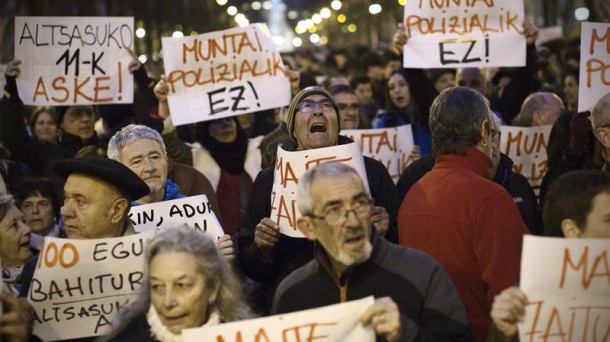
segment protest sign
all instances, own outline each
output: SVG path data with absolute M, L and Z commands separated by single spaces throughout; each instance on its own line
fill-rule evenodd
M 205 195 L 198 195 L 189 197 L 143 205 L 135 206 L 132 207 L 128 216 L 134 226 L 136 232 L 142 232 L 162 227 L 167 228 L 174 228 L 185 224 L 191 227 L 202 231 L 211 235 L 215 240 L 224 234 L 223 230 L 216 216 L 213 211 L 210 203 Z
M 606 341 L 610 336 L 610 239 L 573 239 L 542 237 L 525 235 L 521 263 L 521 276 L 520 287 L 527 294 L 529 302 L 523 323 L 519 324 L 520 341 Z
M 18 93 L 26 105 L 61 105 L 127 103 L 133 103 L 133 77 L 127 67 L 133 59 L 130 53 L 134 44 L 133 17 L 15 17 L 15 58 L 22 60 L 21 73 L 17 79 Z
M 241 28 L 237 28 L 181 38 L 163 37 L 162 42 L 164 54 L 164 62 L 169 90 L 168 100 L 173 124 L 178 125 L 210 120 L 284 106 L 288 104 L 291 98 L 289 81 L 281 58 L 271 38 L 267 28 L 264 24 L 254 24 Z
M 592 110 L 599 99 L 605 94 L 610 92 L 610 23 L 597 23 L 581 22 L 581 29 L 580 67 L 579 86 L 578 111 Z
M 405 2 L 404 22 L 409 40 L 404 49 L 403 63 L 405 67 L 418 68 L 453 68 L 464 67 L 525 66 L 526 42 L 523 33 L 524 9 L 523 0 L 415 0 Z
M 352 130 L 342 130 L 340 134 L 346 136 L 353 140 L 359 142 L 362 154 L 373 159 L 380 161 L 387 169 L 395 184 L 404 170 L 411 161 L 410 156 L 414 146 L 414 143 L 410 124 L 397 127 L 378 129 Z
M 346 341 L 371 342 L 375 341 L 375 334 L 372 328 L 366 328 L 360 323 L 360 319 L 364 312 L 374 304 L 374 298 L 370 296 L 365 298 L 348 302 L 302 311 L 212 326 L 183 330 L 183 336 L 186 342 L 206 341 L 227 342 L 253 342 L 272 341 L 285 342 L 314 341 L 327 342 Z
M 532 187 L 539 187 L 547 170 L 547 147 L 552 125 L 545 126 L 526 127 L 506 126 L 501 127 L 502 134 L 500 148 L 501 152 L 505 154 L 513 160 L 513 171 L 526 177 Z
M 151 232 L 116 238 L 77 240 L 47 237 L 39 256 L 38 261 L 27 298 L 35 309 L 34 333 L 45 341 L 69 339 L 102 335 L 113 330 L 111 324 L 118 311 L 128 307 L 134 300 L 143 282 L 145 264 L 144 255 L 145 244 L 155 232 Z
M 357 142 L 347 144 L 301 151 L 287 151 L 278 146 L 273 183 L 271 201 L 271 213 L 270 218 L 280 226 L 280 232 L 289 236 L 303 238 L 304 236 L 297 227 L 296 222 L 301 216 L 296 203 L 296 196 L 299 178 L 308 170 L 321 163 L 330 162 L 341 162 L 353 167 L 361 177 L 368 190 L 368 180 L 360 148 Z

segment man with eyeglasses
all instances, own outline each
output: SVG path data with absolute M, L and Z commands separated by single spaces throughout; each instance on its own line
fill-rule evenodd
M 337 85 L 329 88 L 329 92 L 331 93 L 339 111 L 340 117 L 340 125 L 342 130 L 351 129 L 370 128 L 370 124 L 367 117 L 361 115 L 360 111 L 360 106 L 358 102 L 358 98 L 352 88 L 346 85 Z
M 465 87 L 454 87 L 443 91 L 434 101 L 430 109 L 430 125 L 433 149 L 436 159 L 433 169 L 411 187 L 400 207 L 398 218 L 400 244 L 421 250 L 431 255 L 446 269 L 455 285 L 466 308 L 475 341 L 483 341 L 487 335 L 491 321 L 489 314 L 494 296 L 518 281 L 521 254 L 522 238 L 528 231 L 510 194 L 503 188 L 490 180 L 493 163 L 492 159 L 499 155 L 499 150 L 494 145 L 495 137 L 491 130 L 495 128 L 488 100 L 475 90 Z
M 345 164 L 329 162 L 316 166 L 300 178 L 297 196 L 298 207 L 303 216 L 297 221 L 297 226 L 307 238 L 315 243 L 315 259 L 288 276 L 279 286 L 274 298 L 273 313 L 277 314 L 309 309 L 358 299 L 373 295 L 376 299 L 374 305 L 365 312 L 361 319 L 363 325 L 372 327 L 377 335 L 383 336 L 388 341 L 405 341 L 431 339 L 458 341 L 471 341 L 466 312 L 458 294 L 444 269 L 429 255 L 413 249 L 394 245 L 381 238 L 372 227 L 371 219 L 373 203 L 357 172 Z
M 305 238 L 293 238 L 280 234 L 278 224 L 269 218 L 271 211 L 271 194 L 275 169 L 269 168 L 260 172 L 253 185 L 244 223 L 238 238 L 238 257 L 241 267 L 245 274 L 261 284 L 261 293 L 257 294 L 256 309 L 264 314 L 269 312 L 273 293 L 281 280 L 297 268 L 311 260 L 313 253 L 313 244 Z M 286 151 L 307 150 L 351 143 L 350 139 L 339 135 L 340 129 L 339 111 L 330 93 L 321 87 L 307 87 L 295 95 L 289 104 L 287 124 L 291 140 L 281 146 Z M 384 164 L 364 156 L 364 163 L 371 194 L 375 202 L 372 215 L 372 222 L 377 231 L 391 241 L 397 241 L 395 219 L 397 205 L 395 187 Z

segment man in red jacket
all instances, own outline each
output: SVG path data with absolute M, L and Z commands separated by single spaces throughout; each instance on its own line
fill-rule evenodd
M 494 148 L 493 139 L 497 139 L 489 103 L 482 94 L 470 88 L 457 87 L 445 90 L 436 98 L 430 109 L 430 126 L 434 153 L 437 158 L 434 168 L 412 187 L 403 201 L 398 214 L 399 243 L 424 251 L 431 255 L 447 270 L 459 293 L 467 311 L 472 331 L 476 341 L 483 341 L 487 335 L 491 321 L 489 314 L 494 295 L 518 281 L 522 238 L 528 231 L 513 200 L 506 190 L 490 180 L 493 155 L 500 152 Z

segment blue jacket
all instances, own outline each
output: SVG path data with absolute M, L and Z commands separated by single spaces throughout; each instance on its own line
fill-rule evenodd
M 180 194 L 180 189 L 178 185 L 171 180 L 167 179 L 165 187 L 165 193 L 162 201 L 174 200 L 175 199 L 185 198 L 186 196 L 181 193 Z M 136 202 L 134 201 L 130 204 L 133 206 L 137 206 L 140 205 Z

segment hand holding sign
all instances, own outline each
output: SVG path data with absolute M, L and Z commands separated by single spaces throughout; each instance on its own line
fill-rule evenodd
M 407 43 L 409 37 L 407 36 L 405 24 L 399 23 L 398 28 L 396 32 L 393 37 L 392 47 L 393 46 L 395 52 L 399 54 L 402 54 L 404 47 Z
M 15 59 L 8 62 L 6 67 L 5 74 L 6 76 L 11 77 L 17 77 L 20 73 L 20 68 L 21 60 L 19 59 Z
M 384 207 L 380 207 L 376 206 L 373 209 L 371 220 L 372 223 L 378 233 L 383 236 L 386 234 L 389 228 L 389 215 L 387 211 Z
M 232 263 L 235 258 L 235 250 L 233 246 L 233 242 L 230 235 L 226 234 L 220 237 L 219 237 L 216 243 L 218 249 L 220 253 L 223 257 L 229 264 Z
M 525 310 L 528 300 L 524 292 L 517 287 L 511 287 L 501 292 L 500 294 L 495 296 L 492 307 L 491 316 L 494 324 L 503 335 L 510 338 L 516 335 L 518 328 L 517 323 L 522 322 L 525 314 Z
M 393 341 L 397 341 L 400 337 L 402 329 L 400 319 L 400 313 L 397 304 L 389 297 L 381 297 L 383 298 L 376 299 L 374 305 L 367 310 L 363 315 L 360 322 L 365 326 L 372 325 L 376 333 L 385 337 L 387 341 L 391 342 Z
M 279 239 L 280 232 L 280 228 L 278 224 L 269 218 L 263 218 L 256 226 L 254 241 L 256 245 L 261 251 L 268 252 L 272 250 Z

